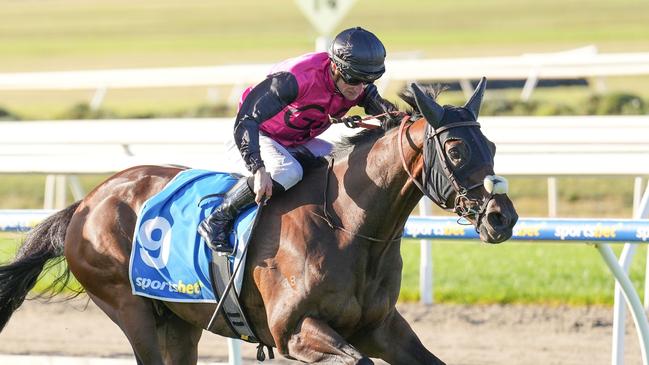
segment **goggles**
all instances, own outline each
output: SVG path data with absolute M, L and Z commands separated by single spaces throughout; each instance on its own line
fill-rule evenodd
M 341 76 L 341 77 L 346 84 L 354 86 L 362 84 L 364 85 L 371 84 L 374 82 L 360 79 L 349 75 L 343 72 L 339 69 L 338 71 Z

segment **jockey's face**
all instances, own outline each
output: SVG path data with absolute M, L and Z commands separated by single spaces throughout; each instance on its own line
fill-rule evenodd
M 333 78 L 337 88 L 341 93 L 348 100 L 355 100 L 360 96 L 364 89 L 367 84 L 362 82 L 356 83 L 357 82 L 350 83 L 352 84 L 346 82 L 334 64 L 333 65 Z

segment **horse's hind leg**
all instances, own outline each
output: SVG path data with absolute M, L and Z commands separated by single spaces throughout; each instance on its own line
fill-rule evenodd
M 194 326 L 183 320 L 167 309 L 158 317 L 157 336 L 161 347 L 166 365 L 181 364 L 196 364 L 198 360 L 198 343 L 202 334 L 202 329 Z
M 137 217 L 133 209 L 124 198 L 118 197 L 116 192 L 108 193 L 106 187 L 98 189 L 86 198 L 71 221 L 66 234 L 65 247 L 65 254 L 70 270 L 91 297 L 121 329 L 128 338 L 139 363 L 150 365 L 164 364 L 156 333 L 156 318 L 151 299 L 134 296 L 130 285 L 128 264 L 130 255 L 131 237 Z M 127 196 L 135 195 L 134 191 L 129 190 L 121 193 Z M 130 184 L 128 189 L 136 189 Z
M 288 355 L 298 360 L 309 363 L 338 364 L 374 364 L 371 360 L 363 355 L 336 332 L 325 323 L 317 319 L 306 317 L 298 327 L 297 331 L 291 336 L 288 342 Z
M 362 351 L 373 357 L 380 358 L 393 365 L 444 365 L 442 361 L 424 347 L 418 337 L 398 311 L 394 310 L 382 323 L 381 326 L 372 331 L 363 332 L 355 336 L 349 340 Z
M 120 298 L 117 304 L 110 304 L 94 295 L 88 293 L 92 299 L 122 330 L 127 337 L 136 357 L 138 364 L 164 364 L 156 331 L 156 319 L 154 313 L 154 309 L 151 300 L 145 298 L 133 296 L 130 292 L 116 296 Z

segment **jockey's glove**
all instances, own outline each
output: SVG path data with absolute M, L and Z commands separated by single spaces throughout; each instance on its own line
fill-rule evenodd
M 359 127 L 358 123 L 362 121 L 362 117 L 357 115 L 345 117 L 338 118 L 334 118 L 330 116 L 330 122 L 333 124 L 342 123 L 349 128 L 355 128 Z

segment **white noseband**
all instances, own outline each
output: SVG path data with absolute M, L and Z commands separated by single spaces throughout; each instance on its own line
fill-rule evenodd
M 496 195 L 497 194 L 508 194 L 508 183 L 507 179 L 501 176 L 495 175 L 489 175 L 485 177 L 483 184 L 485 188 L 488 193 Z

